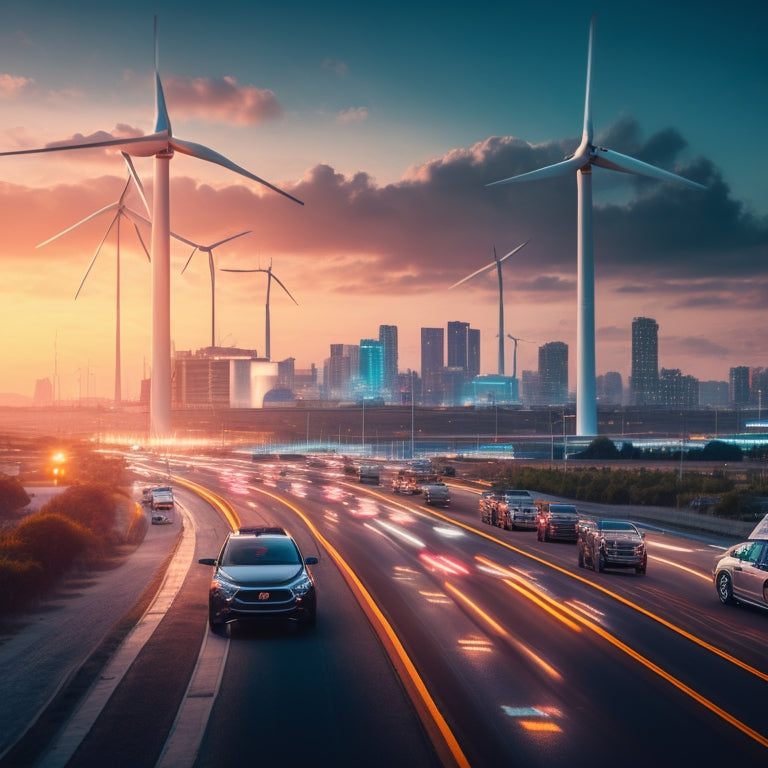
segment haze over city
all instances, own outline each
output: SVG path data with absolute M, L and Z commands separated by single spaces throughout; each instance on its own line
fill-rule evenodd
M 659 322 L 659 364 L 704 379 L 727 379 L 729 366 L 768 366 L 768 345 L 762 325 L 768 279 L 768 192 L 763 142 L 768 122 L 766 30 L 768 11 L 758 2 L 740 3 L 736 13 L 685 2 L 625 10 L 607 2 L 575 2 L 481 13 L 466 4 L 336 4 L 331 10 L 302 2 L 286 8 L 256 4 L 134 3 L 124 10 L 95 4 L 5 3 L 0 13 L 1 151 L 39 147 L 72 137 L 139 136 L 153 131 L 153 13 L 159 20 L 159 64 L 174 132 L 224 153 L 235 162 L 304 201 L 304 208 L 211 164 L 178 155 L 171 171 L 171 228 L 194 242 L 210 244 L 249 229 L 253 232 L 214 250 L 216 268 L 271 268 L 298 303 L 273 286 L 271 305 L 271 359 L 296 358 L 296 367 L 321 366 L 331 343 L 353 344 L 377 335 L 380 323 L 398 325 L 400 369 L 420 368 L 419 329 L 463 320 L 482 332 L 481 372 L 497 371 L 497 281 L 493 271 L 450 291 L 451 284 L 526 240 L 531 242 L 504 264 L 506 331 L 520 338 L 517 371 L 536 368 L 539 344 L 564 340 L 576 356 L 576 185 L 570 178 L 486 189 L 488 183 L 559 161 L 576 149 L 581 131 L 589 19 L 597 13 L 591 102 L 597 142 L 707 185 L 705 190 L 594 170 L 597 372 L 630 373 L 631 322 L 638 315 Z M 79 151 L 40 156 L 0 158 L 1 312 L 0 391 L 32 395 L 35 380 L 58 373 L 62 398 L 88 393 L 109 398 L 114 384 L 115 232 L 111 233 L 76 302 L 74 295 L 111 218 L 106 215 L 37 250 L 37 244 L 119 198 L 127 177 L 120 153 Z M 150 363 L 150 266 L 131 226 L 121 226 L 123 394 L 134 398 Z M 172 244 L 172 338 L 175 349 L 196 349 L 210 344 L 210 277 L 204 253 L 196 253 L 182 276 L 191 247 Z M 216 272 L 217 343 L 263 350 L 266 277 Z M 137 158 L 136 169 L 152 198 L 151 161 Z M 143 205 L 132 189 L 126 202 L 139 213 Z

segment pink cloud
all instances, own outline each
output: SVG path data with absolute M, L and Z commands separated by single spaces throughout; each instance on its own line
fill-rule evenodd
M 0 99 L 6 99 L 11 98 L 30 88 L 35 83 L 34 79 L 21 76 L 15 76 L 4 73 L 0 73 Z
M 337 121 L 341 123 L 348 123 L 359 122 L 367 120 L 369 116 L 369 110 L 365 107 L 351 107 L 337 114 Z
M 171 114 L 186 115 L 187 119 L 198 119 L 208 123 L 220 123 L 238 125 L 254 125 L 270 120 L 278 119 L 282 114 L 282 109 L 273 91 L 252 86 L 241 86 L 234 77 L 226 76 L 220 79 L 176 77 L 167 78 L 164 84 L 166 96 L 171 107 Z

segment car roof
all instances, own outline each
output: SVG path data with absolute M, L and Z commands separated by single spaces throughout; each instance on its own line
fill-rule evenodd
M 235 536 L 252 535 L 256 536 L 271 535 L 277 535 L 288 536 L 288 534 L 283 527 L 277 526 L 257 526 L 251 527 L 245 526 L 230 534 L 230 536 Z

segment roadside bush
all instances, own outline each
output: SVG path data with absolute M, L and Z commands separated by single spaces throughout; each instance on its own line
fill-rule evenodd
M 99 539 L 83 526 L 61 515 L 40 512 L 22 521 L 8 536 L 3 549 L 9 555 L 18 560 L 40 564 L 44 584 L 49 585 L 80 560 L 84 560 L 87 555 L 99 553 L 100 547 Z
M 114 541 L 115 505 L 113 491 L 109 487 L 99 484 L 74 485 L 49 500 L 41 509 L 40 513 L 59 514 L 80 524 L 100 537 L 110 541 Z
M 43 570 L 41 564 L 36 561 L 20 561 L 0 554 L 0 615 L 21 611 L 27 608 L 41 594 L 43 587 Z
M 4 477 L 0 476 L 0 518 L 7 517 L 17 510 L 21 509 L 30 503 L 30 498 L 26 491 L 17 478 L 13 477 Z

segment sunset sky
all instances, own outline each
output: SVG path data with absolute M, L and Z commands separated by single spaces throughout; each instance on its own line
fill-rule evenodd
M 303 207 L 211 163 L 177 155 L 171 163 L 171 227 L 182 236 L 206 246 L 247 229 L 253 232 L 213 251 L 218 268 L 272 267 L 299 305 L 272 284 L 272 359 L 295 358 L 297 367 L 321 366 L 331 343 L 353 344 L 377 335 L 380 323 L 399 326 L 400 369 L 420 368 L 420 329 L 463 320 L 482 331 L 482 373 L 497 372 L 498 293 L 493 271 L 450 291 L 451 284 L 526 240 L 532 241 L 504 264 L 506 332 L 519 337 L 518 371 L 537 368 L 537 346 L 557 340 L 569 344 L 573 387 L 576 356 L 576 178 L 485 188 L 491 182 L 559 161 L 575 149 L 581 136 L 590 16 L 597 13 L 592 104 L 597 143 L 708 185 L 704 192 L 597 169 L 594 173 L 597 371 L 630 374 L 631 322 L 638 315 L 659 322 L 659 364 L 705 380 L 727 380 L 731 365 L 768 366 L 768 154 L 768 6 L 755 0 L 724 4 L 681 1 L 632 4 L 575 0 L 498 8 L 462 2 L 210 3 L 135 0 L 129 4 L 4 1 L 0 9 L 0 151 L 34 148 L 74 137 L 135 136 L 154 131 L 153 16 L 159 14 L 159 68 L 175 137 L 205 144 L 304 201 Z M 119 153 L 78 151 L 0 158 L 0 392 L 33 395 L 35 380 L 58 373 L 60 397 L 112 396 L 114 385 L 116 236 L 111 233 L 77 301 L 74 294 L 112 216 L 107 214 L 39 249 L 34 246 L 118 198 L 128 177 Z M 135 399 L 150 365 L 151 269 L 131 226 L 121 224 L 123 397 Z M 191 247 L 172 243 L 172 338 L 178 351 L 210 344 L 210 279 L 206 255 L 198 252 L 182 276 Z M 217 343 L 264 350 L 266 275 L 216 272 Z M 152 160 L 134 160 L 151 200 Z M 126 201 L 137 212 L 142 205 L 132 189 Z M 512 345 L 509 341 L 506 373 L 512 373 Z

